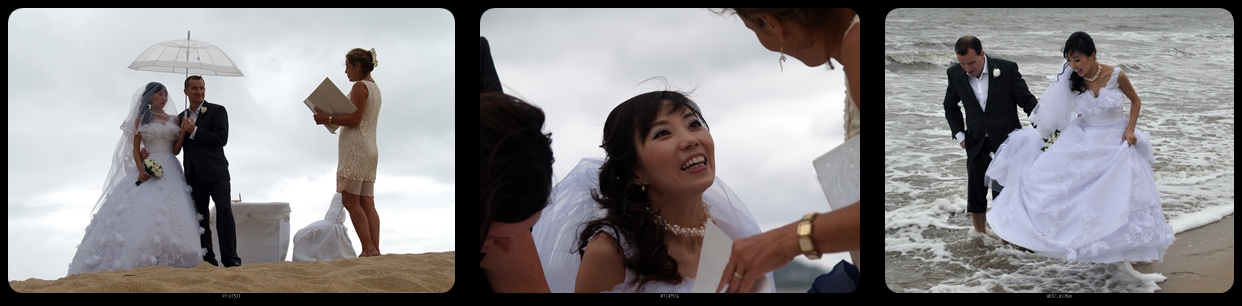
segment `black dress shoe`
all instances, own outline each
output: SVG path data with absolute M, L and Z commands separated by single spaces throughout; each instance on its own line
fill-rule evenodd
M 214 259 L 212 260 L 206 260 L 204 261 L 214 266 L 219 266 L 219 265 Z
M 240 266 L 241 264 L 241 262 L 226 262 L 225 265 L 225 267 L 233 267 Z

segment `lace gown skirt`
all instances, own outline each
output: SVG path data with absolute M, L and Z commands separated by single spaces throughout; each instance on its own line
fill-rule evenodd
M 1058 140 L 1044 152 L 1039 151 L 1044 142 L 1032 128 L 1014 132 L 998 152 L 993 168 L 989 167 L 988 176 L 997 179 L 1005 187 L 986 216 L 995 233 L 1007 241 L 1043 254 L 1063 259 L 1104 263 L 1123 261 L 1162 260 L 1165 251 L 1174 239 L 1172 230 L 1164 218 L 1151 167 L 1153 161 L 1152 148 L 1147 133 L 1136 130 L 1137 143 L 1133 147 L 1123 141 L 1122 135 L 1128 122 L 1121 120 L 1093 124 L 1079 118 L 1063 131 Z
M 203 250 L 200 241 L 200 229 L 196 212 L 179 161 L 170 152 L 151 152 L 149 158 L 158 162 L 164 169 L 163 178 L 152 178 L 135 187 L 137 172 L 132 173 L 115 187 L 122 190 L 110 194 L 85 230 L 85 234 L 69 267 L 68 275 L 92 272 L 126 270 L 150 266 L 166 266 L 184 268 L 194 267 L 203 261 Z

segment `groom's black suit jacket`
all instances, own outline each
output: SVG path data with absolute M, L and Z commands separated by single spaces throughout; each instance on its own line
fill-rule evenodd
M 988 89 L 986 111 L 981 107 L 964 70 L 960 65 L 954 65 L 947 69 L 947 73 L 949 82 L 944 102 L 944 106 L 952 137 L 956 137 L 958 132 L 965 132 L 966 137 L 965 141 L 968 157 L 972 159 L 981 153 L 995 152 L 1013 130 L 1022 128 L 1015 108 L 1020 105 L 1029 117 L 1038 100 L 1030 92 L 1015 63 L 1010 61 L 987 57 Z M 982 142 L 986 131 L 991 147 L 983 149 Z M 959 101 L 965 106 L 965 126 L 963 126 L 962 113 L 958 105 Z M 1000 73 L 992 73 L 994 68 Z
M 228 162 L 225 156 L 223 148 L 227 143 L 228 135 L 228 121 L 226 109 L 222 106 L 204 101 L 201 106 L 206 107 L 206 111 L 199 114 L 196 123 L 197 130 L 192 140 L 187 132 L 183 145 L 184 156 L 183 163 L 187 182 L 192 186 L 220 182 L 227 182 L 231 179 L 228 170 Z M 178 123 L 188 116 L 188 111 L 199 111 L 196 109 L 188 109 L 178 115 Z

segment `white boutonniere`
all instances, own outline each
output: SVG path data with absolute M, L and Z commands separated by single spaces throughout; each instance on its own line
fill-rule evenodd
M 1000 75 L 1000 70 L 994 67 L 992 71 L 993 77 L 999 77 Z
M 199 111 L 200 114 L 206 114 L 204 113 L 208 110 L 204 107 L 206 106 L 200 106 Z

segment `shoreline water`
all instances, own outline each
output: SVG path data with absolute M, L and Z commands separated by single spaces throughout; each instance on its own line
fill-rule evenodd
M 1131 281 L 1129 277 L 1112 266 L 1050 259 L 1042 256 L 1020 252 L 1004 246 L 992 235 L 980 239 L 969 234 L 969 225 L 957 226 L 950 221 L 959 219 L 966 201 L 955 203 L 946 202 L 919 206 L 933 216 L 917 221 L 888 221 L 905 224 L 903 231 L 911 230 L 925 234 L 924 239 L 896 249 L 891 248 L 892 243 L 906 245 L 905 239 L 887 239 L 890 249 L 886 254 L 886 285 L 894 292 L 1041 292 L 1049 293 L 1104 292 L 1206 293 L 1218 293 L 1230 290 L 1234 280 L 1234 221 L 1233 205 L 1216 206 L 1171 218 L 1169 222 L 1177 238 L 1167 251 L 1163 262 L 1134 263 L 1132 268 L 1141 273 L 1159 273 L 1168 279 L 1158 283 Z M 927 241 L 948 241 L 943 247 L 932 248 L 930 253 L 919 251 Z M 948 263 L 930 269 L 924 268 L 927 261 Z M 1060 271 L 1057 276 L 1046 275 L 1047 271 Z M 940 219 L 950 213 L 949 220 Z

